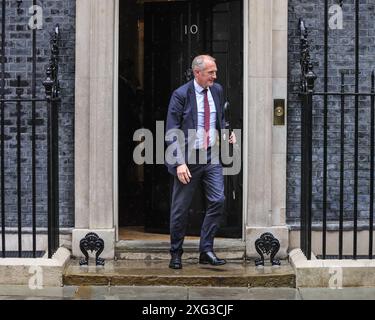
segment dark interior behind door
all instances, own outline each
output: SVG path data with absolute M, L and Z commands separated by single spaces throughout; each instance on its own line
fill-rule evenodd
M 155 134 L 155 121 L 165 121 L 170 97 L 173 91 L 188 80 L 190 66 L 193 58 L 200 54 L 210 54 L 216 58 L 219 70 L 218 81 L 224 87 L 225 95 L 231 106 L 231 120 L 233 128 L 242 129 L 243 117 L 242 99 L 243 95 L 243 35 L 242 1 L 181 1 L 161 3 L 145 3 L 144 19 L 145 25 L 145 108 L 144 112 L 145 126 Z M 145 212 L 146 232 L 169 233 L 170 196 L 172 187 L 171 178 L 164 165 L 150 165 L 145 168 Z M 236 177 L 226 177 L 226 210 L 219 236 L 230 237 L 242 237 L 242 173 Z M 188 235 L 200 235 L 200 227 L 204 217 L 205 205 L 203 190 L 198 188 L 190 211 Z

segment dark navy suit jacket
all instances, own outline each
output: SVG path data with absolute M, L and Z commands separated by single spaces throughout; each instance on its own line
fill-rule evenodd
M 175 129 L 179 129 L 184 133 L 184 137 L 183 141 L 178 140 L 178 145 L 181 151 L 185 150 L 184 153 L 184 158 L 177 157 L 175 153 L 177 163 L 173 165 L 166 163 L 169 173 L 175 176 L 177 175 L 177 166 L 188 163 L 188 159 L 191 150 L 188 150 L 188 146 L 193 146 L 193 141 L 188 141 L 189 137 L 188 132 L 190 130 L 197 130 L 198 120 L 198 112 L 194 81 L 194 79 L 174 91 L 171 98 L 168 111 L 166 130 L 167 134 Z M 225 129 L 224 95 L 222 85 L 215 83 L 210 89 L 213 98 L 215 103 L 217 116 L 216 127 L 217 130 Z M 175 141 L 167 141 L 168 146 L 177 142 Z

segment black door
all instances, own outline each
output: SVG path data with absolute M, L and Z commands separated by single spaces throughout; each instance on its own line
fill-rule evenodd
M 157 121 L 165 121 L 170 97 L 174 90 L 189 80 L 191 63 L 194 57 L 200 54 L 210 54 L 216 57 L 219 71 L 218 82 L 223 85 L 227 99 L 231 105 L 231 120 L 233 128 L 242 129 L 243 109 L 242 105 L 243 87 L 243 73 L 242 68 L 243 54 L 242 50 L 243 46 L 242 0 L 232 1 L 185 1 L 158 3 L 146 3 L 144 8 L 145 36 L 145 126 L 153 132 L 155 137 L 156 130 L 155 125 Z M 146 232 L 169 233 L 170 198 L 172 185 L 172 179 L 164 165 L 145 166 L 145 216 Z M 219 236 L 230 237 L 242 237 L 242 173 L 235 177 L 226 178 L 226 211 Z M 205 207 L 204 196 L 201 187 L 197 190 L 190 211 L 188 235 L 199 235 L 200 227 L 204 217 Z

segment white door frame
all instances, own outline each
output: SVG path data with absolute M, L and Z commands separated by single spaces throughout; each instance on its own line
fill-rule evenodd
M 119 133 L 118 116 L 119 113 L 118 108 L 118 91 L 119 61 L 119 0 L 115 0 L 115 25 L 114 62 L 114 101 L 114 113 L 113 129 L 114 127 L 113 135 L 113 169 L 114 167 L 113 174 L 114 174 L 113 179 L 114 184 L 113 189 L 114 215 L 114 221 L 116 233 L 116 242 L 120 241 L 119 240 L 119 196 L 118 157 L 118 137 L 119 139 L 118 131 Z
M 249 154 L 247 139 L 249 135 L 249 123 L 247 120 L 249 117 L 249 112 L 248 108 L 249 102 L 249 58 L 249 46 L 247 45 L 249 40 L 249 0 L 243 0 L 243 29 L 243 50 L 244 54 L 243 61 L 243 124 L 243 133 L 244 141 L 242 142 L 243 148 L 243 203 L 242 207 L 243 217 L 243 231 L 242 238 L 244 242 L 246 239 L 246 231 L 248 212 L 248 196 L 249 177 L 248 173 L 249 165 L 249 159 L 248 152 Z

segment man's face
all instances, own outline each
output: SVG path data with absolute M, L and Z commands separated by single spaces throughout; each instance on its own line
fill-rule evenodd
M 200 70 L 198 69 L 194 72 L 196 80 L 201 87 L 206 88 L 213 86 L 214 83 L 217 77 L 217 67 L 215 62 L 210 60 L 206 60 L 205 62 L 205 66 L 204 70 Z

